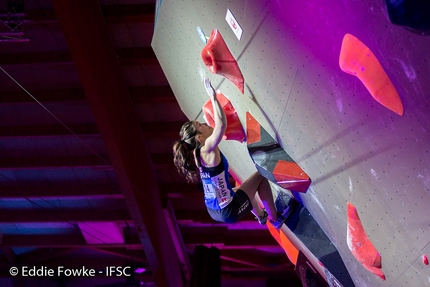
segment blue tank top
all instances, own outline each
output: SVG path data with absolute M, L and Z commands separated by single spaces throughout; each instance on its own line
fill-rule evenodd
M 200 156 L 200 148 L 196 148 L 196 156 L 197 160 L 204 191 L 204 196 L 206 207 L 217 210 L 223 209 L 233 200 L 234 192 L 228 180 L 229 176 L 228 171 L 228 162 L 224 155 L 220 152 L 221 158 L 221 162 L 215 167 L 205 167 L 201 165 Z

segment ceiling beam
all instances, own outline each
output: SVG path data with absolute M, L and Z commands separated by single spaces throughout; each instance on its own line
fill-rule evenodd
M 175 210 L 175 214 L 176 218 L 181 225 L 186 225 L 190 224 L 195 225 L 195 224 L 218 225 L 209 215 L 206 209 L 192 210 L 190 209 L 186 210 L 182 210 L 178 209 L 180 210 Z M 245 225 L 252 224 L 258 224 L 256 220 L 254 219 L 254 215 L 249 214 L 240 220 L 240 223 Z
M 118 248 L 112 249 L 114 248 L 108 249 L 103 248 L 102 244 L 98 249 L 94 246 L 90 247 L 90 249 L 91 249 L 104 254 L 113 255 L 113 256 L 132 260 L 132 261 L 144 263 L 148 263 L 148 261 L 140 256 L 136 256 L 137 254 L 136 250 L 133 250 L 133 254 L 127 254 L 127 250 Z
M 73 136 L 64 126 L 57 124 L 51 125 L 38 125 L 16 126 L 0 126 L 0 138 L 13 137 L 27 137 L 36 136 L 40 137 L 63 136 Z M 178 138 L 178 132 L 183 123 L 178 121 L 173 122 L 149 122 L 141 123 L 141 129 L 145 137 L 152 138 Z M 98 127 L 94 124 L 68 124 L 67 126 L 77 135 L 99 135 Z
M 221 241 L 226 242 L 221 238 L 231 238 L 234 242 L 234 238 L 241 237 L 260 237 L 262 236 L 271 238 L 270 233 L 267 228 L 263 227 L 263 230 L 256 220 L 252 222 L 256 224 L 249 224 L 246 226 L 242 226 L 242 228 L 232 228 L 227 224 L 217 224 L 210 226 L 181 226 L 181 233 L 185 236 L 189 235 L 194 236 L 194 234 L 199 234 L 202 236 L 208 235 L 217 234 L 217 239 L 221 239 Z M 275 239 L 273 242 L 276 243 Z
M 14 247 L 14 248 L 21 247 L 52 248 L 109 248 L 109 250 L 112 248 L 124 248 L 128 250 L 142 250 L 143 247 L 139 240 L 138 235 L 134 234 L 127 235 L 124 243 L 88 244 L 81 234 L 34 235 L 24 235 L 3 235 L 3 248 Z M 245 253 L 254 252 L 256 248 L 272 249 L 274 251 L 280 251 L 280 246 L 270 241 L 270 237 L 262 236 L 248 237 L 250 236 L 235 237 L 234 241 L 227 237 L 225 242 L 214 233 L 205 237 L 216 237 L 213 243 L 207 238 L 199 237 L 197 232 L 194 238 L 184 238 L 184 244 L 189 250 L 193 250 L 193 247 L 197 245 L 214 246 L 221 250 L 229 250 L 232 252 L 226 254 L 226 257 L 233 257 L 237 254 L 237 258 L 241 258 L 241 253 L 236 253 L 239 250 Z M 247 239 L 253 242 L 262 241 L 254 245 L 247 244 Z M 246 256 L 241 260 L 248 260 Z M 196 239 L 202 239 L 200 241 Z
M 88 156 L 61 156 L 51 157 L 47 156 L 43 157 L 1 157 L 0 170 L 29 169 L 67 168 L 87 168 L 108 169 L 112 169 L 109 158 L 105 155 L 92 155 Z M 154 165 L 165 165 L 169 164 L 172 165 L 172 157 L 171 153 L 158 153 L 149 155 Z
M 259 232 L 263 233 L 259 236 L 246 236 L 242 235 L 247 231 L 241 230 L 239 231 L 243 234 L 240 236 L 231 236 L 227 233 L 221 234 L 203 235 L 195 233 L 186 235 L 182 234 L 185 244 L 211 244 L 215 246 L 221 245 L 226 247 L 246 249 L 261 248 L 265 247 L 274 246 L 278 247 L 280 245 L 268 234 L 264 234 L 264 230 Z M 267 233 L 270 231 L 266 231 Z
M 25 137 L 42 137 L 65 136 L 73 136 L 63 125 L 57 124 L 53 124 L 51 125 L 32 125 L 10 126 L 0 126 L 0 138 Z M 96 124 L 68 124 L 69 129 L 73 131 L 76 135 L 80 136 L 87 135 L 98 135 L 99 133 L 98 129 Z
M 48 248 L 81 248 L 85 247 L 92 248 L 90 247 L 99 248 L 101 247 L 106 248 L 110 248 L 108 247 L 117 248 L 142 249 L 142 245 L 139 240 L 137 236 L 132 237 L 128 237 L 125 243 L 109 244 L 87 244 L 85 238 L 80 234 L 67 234 L 65 235 L 3 235 L 3 246 L 8 247 L 25 247 Z
M 71 253 L 78 249 L 79 248 L 40 248 L 25 253 L 21 255 L 19 255 L 19 258 L 20 264 L 32 265 L 39 264 L 45 261 L 56 258 L 61 257 L 62 257 Z
M 53 208 L 49 209 L 45 208 L 38 208 L 36 209 L 15 209 L 3 210 L 0 213 L 0 223 L 13 223 L 17 224 L 22 223 L 43 223 L 66 222 L 72 223 L 79 222 L 126 222 L 132 220 L 128 210 L 105 210 L 83 209 L 75 209 L 66 210 L 58 208 Z
M 65 235 L 36 235 L 3 235 L 3 246 L 14 247 L 14 248 L 21 247 L 39 247 L 46 248 L 44 247 L 67 248 L 79 248 L 83 246 L 87 245 L 85 239 L 81 234 L 77 235 L 73 235 L 69 234 Z
M 56 102 L 71 101 L 81 101 L 86 99 L 83 89 L 61 89 L 57 90 L 38 90 L 30 91 L 32 95 L 41 102 L 51 102 L 58 101 Z M 12 91 L 4 92 L 0 93 L 0 103 L 4 104 L 17 103 L 24 103 L 35 102 L 25 91 L 19 90 L 21 91 Z
M 106 155 L 99 156 L 95 155 L 91 155 L 89 156 L 67 156 L 45 157 L 2 157 L 0 165 L 0 170 L 27 169 L 37 169 L 60 168 L 89 168 L 110 169 L 112 168 Z
M 125 198 L 117 183 L 102 184 L 79 185 L 66 183 L 61 185 L 42 186 L 21 185 L 18 187 L 4 188 L 0 194 L 0 199 L 4 200 L 11 199 L 25 198 L 30 199 L 88 199 L 88 200 L 101 198 L 120 199 Z M 202 201 L 203 194 L 201 192 L 197 191 L 195 186 L 184 183 L 158 183 L 158 187 L 162 194 L 168 194 L 168 195 L 172 202 L 178 201 L 179 208 L 184 205 L 184 201 L 196 199 Z M 175 193 L 168 193 L 172 191 Z
M 6 188 L 0 193 L 0 199 L 4 200 L 11 199 L 25 198 L 28 199 L 87 199 L 87 200 L 103 198 L 120 199 L 124 197 L 118 185 L 110 183 L 110 184 L 71 185 L 70 184 L 66 184 L 54 186 L 25 186 Z
M 138 87 L 129 87 L 130 95 L 134 103 L 166 103 L 168 102 L 175 103 L 176 99 L 170 87 L 171 86 L 142 86 Z M 79 88 L 73 88 L 71 89 L 45 90 L 30 90 L 31 94 L 40 102 L 60 102 L 64 103 L 66 101 L 87 101 L 84 90 Z M 9 92 L 0 92 L 0 104 L 21 103 L 31 103 L 35 101 L 24 91 L 9 91 Z
M 152 163 L 138 122 L 134 115 L 129 92 L 121 73 L 119 62 L 124 63 L 124 56 L 113 47 L 99 3 L 95 0 L 52 0 L 53 6 L 65 36 L 66 41 L 73 57 L 78 73 L 109 155 L 118 177 L 119 182 L 149 263 L 157 286 L 178 287 L 184 286 L 179 259 L 167 228 L 164 216 L 159 192 Z M 152 50 L 138 48 L 134 50 L 135 53 L 158 63 Z M 134 59 L 133 63 L 143 65 L 148 64 Z M 138 192 L 145 190 L 145 194 Z
M 0 65 L 4 67 L 12 65 L 29 65 L 36 64 L 40 65 L 45 64 L 73 64 L 72 56 L 69 51 L 50 51 L 48 52 L 38 52 L 16 53 L 12 53 L 0 54 Z M 117 48 L 115 51 L 116 57 L 121 65 L 159 65 L 155 55 L 151 47 L 139 47 L 137 48 L 134 47 L 130 48 Z

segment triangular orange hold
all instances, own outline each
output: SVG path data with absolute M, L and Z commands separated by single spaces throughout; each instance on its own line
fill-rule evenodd
M 302 192 L 306 191 L 310 183 L 310 179 L 306 173 L 301 169 L 297 163 L 281 160 L 279 160 L 272 172 L 277 182 L 277 184 L 284 188 L 297 191 Z
M 381 269 L 382 267 L 381 260 L 382 260 L 381 256 L 367 236 L 363 227 L 357 211 L 355 207 L 351 203 L 347 202 L 347 244 L 349 248 L 354 256 L 365 268 L 373 273 L 385 281 L 385 276 Z
M 212 31 L 212 32 L 210 37 L 202 51 L 201 56 L 204 63 L 212 73 L 224 76 L 226 78 L 234 84 L 240 90 L 243 95 L 244 91 L 244 79 L 241 71 L 235 59 L 230 51 L 227 46 L 222 36 L 219 31 L 216 29 Z
M 249 112 L 246 112 L 246 126 L 247 140 L 247 144 L 249 145 L 260 141 L 261 140 L 261 136 L 260 125 L 255 119 Z
M 354 36 L 350 34 L 346 34 L 343 39 L 340 53 L 339 62 L 340 68 L 345 72 L 358 77 L 368 90 L 375 100 L 387 108 L 400 115 L 403 115 L 404 111 L 402 103 L 397 91 L 385 71 L 376 57 L 369 48 Z
M 244 142 L 246 137 L 245 132 L 235 109 L 228 98 L 226 98 L 220 91 L 216 91 L 218 101 L 225 113 L 227 118 L 227 127 L 223 137 L 224 140 L 236 140 L 240 142 Z M 209 126 L 215 127 L 214 117 L 214 113 L 212 103 L 210 99 L 209 98 L 202 108 L 204 115 L 204 117 Z

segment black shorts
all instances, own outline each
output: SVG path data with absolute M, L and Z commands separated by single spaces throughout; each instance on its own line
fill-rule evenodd
M 241 219 L 253 209 L 252 204 L 247 194 L 242 190 L 238 189 L 235 193 L 232 200 L 225 208 L 218 210 L 207 208 L 208 212 L 212 218 L 216 221 L 226 223 L 234 223 Z

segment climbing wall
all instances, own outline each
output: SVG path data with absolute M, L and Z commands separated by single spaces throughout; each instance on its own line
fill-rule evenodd
M 159 3 L 152 45 L 182 109 L 189 119 L 203 120 L 201 109 L 207 99 L 202 78 L 209 77 L 213 83 L 231 101 L 244 127 L 247 111 L 260 123 L 313 181 L 306 193 L 297 194 L 312 215 L 338 250 L 356 286 L 429 286 L 430 266 L 423 264 L 422 256 L 430 253 L 430 131 L 430 37 L 417 34 L 390 22 L 384 1 L 270 1 L 186 0 L 182 1 L 164 0 Z M 402 116 L 377 102 L 357 75 L 345 73 L 338 64 L 343 37 L 348 33 L 355 36 L 373 53 L 398 93 L 404 112 Z M 213 75 L 202 61 L 201 52 L 205 45 L 197 31 L 198 26 L 208 38 L 213 29 L 218 29 L 239 66 L 245 81 L 243 94 L 232 82 L 220 75 Z M 368 271 L 353 255 L 347 245 L 347 202 L 352 203 L 356 208 L 367 236 L 382 257 L 382 268 L 386 281 Z M 247 177 L 255 168 L 244 143 L 232 140 L 221 143 L 221 149 L 228 157 L 233 173 L 240 179 Z M 243 31 L 239 41 L 226 19 L 228 8 L 234 16 Z

